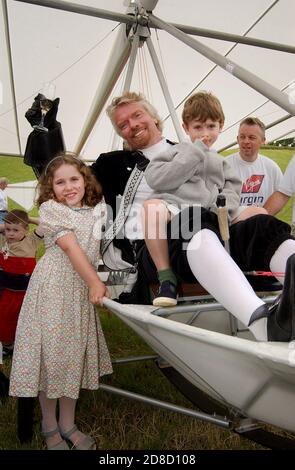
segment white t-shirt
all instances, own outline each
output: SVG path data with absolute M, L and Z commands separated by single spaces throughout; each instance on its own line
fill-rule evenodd
M 4 190 L 0 189 L 0 210 L 3 211 L 7 211 L 8 201 L 7 195 L 5 194 Z
M 295 192 L 295 154 L 290 161 L 286 169 L 282 179 L 281 183 L 278 188 L 278 191 L 282 192 L 288 196 L 292 196 Z
M 290 161 L 286 169 L 282 179 L 281 183 L 278 188 L 278 192 L 279 191 L 286 195 L 292 197 L 295 193 L 295 154 Z M 293 202 L 293 211 L 292 218 L 293 224 L 295 221 L 295 205 Z
M 242 181 L 242 187 L 240 197 L 240 206 L 257 206 L 262 207 L 270 195 L 279 188 L 282 178 L 282 173 L 278 165 L 268 157 L 259 154 L 254 162 L 247 162 L 242 159 L 239 153 L 235 153 L 225 158 L 232 166 Z
M 142 206 L 144 201 L 150 198 L 153 191 L 147 183 L 144 174 L 136 191 L 135 197 L 131 206 L 130 211 L 125 224 L 125 237 L 131 240 L 143 239 L 144 237 L 142 222 L 143 215 Z M 166 151 L 170 146 L 164 138 L 161 141 L 146 149 L 141 150 L 145 157 L 151 160 L 157 155 Z

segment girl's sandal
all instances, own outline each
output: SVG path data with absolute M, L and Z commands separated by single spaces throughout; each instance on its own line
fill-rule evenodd
M 60 429 L 59 431 L 62 437 L 69 442 L 69 444 L 73 446 L 75 450 L 96 450 L 96 445 L 95 441 L 91 436 L 87 435 L 81 439 L 81 441 L 77 443 L 73 443 L 70 439 L 71 435 L 75 432 L 79 430 L 75 424 L 69 431 L 63 433 Z
M 55 445 L 51 447 L 48 447 L 47 445 L 47 450 L 70 450 L 69 446 L 68 445 L 65 440 L 62 439 Z M 59 428 L 57 428 L 51 431 L 46 431 L 42 430 L 42 433 L 45 439 L 49 438 L 59 433 L 61 433 L 60 432 Z

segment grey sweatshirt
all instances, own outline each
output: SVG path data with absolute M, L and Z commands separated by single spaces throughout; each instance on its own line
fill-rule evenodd
M 148 165 L 145 171 L 145 177 L 148 184 L 154 191 L 151 198 L 162 199 L 182 210 L 185 205 L 201 204 L 199 205 L 216 213 L 217 211 L 216 200 L 220 191 L 226 198 L 226 204 L 228 211 L 229 221 L 231 221 L 239 215 L 241 211 L 239 205 L 241 185 L 241 181 L 229 164 L 223 157 L 219 156 L 215 150 L 209 149 L 201 140 L 194 143 L 185 142 L 171 146 L 168 151 L 153 158 Z

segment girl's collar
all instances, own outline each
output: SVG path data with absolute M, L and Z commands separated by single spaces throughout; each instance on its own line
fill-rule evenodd
M 71 210 L 76 211 L 80 211 L 92 209 L 88 206 L 76 207 L 72 207 L 68 206 Z

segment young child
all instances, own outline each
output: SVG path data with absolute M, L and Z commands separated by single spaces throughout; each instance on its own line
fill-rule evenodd
M 189 98 L 185 103 L 182 115 L 184 131 L 190 136 L 191 143 L 187 142 L 175 145 L 171 149 L 170 153 L 162 154 L 152 159 L 145 172 L 146 181 L 154 191 L 152 199 L 145 201 L 144 206 L 145 242 L 157 270 L 160 284 L 159 292 L 153 301 L 153 305 L 162 307 L 177 305 L 177 279 L 170 266 L 166 229 L 167 223 L 186 206 L 198 205 L 213 212 L 217 212 L 216 200 L 219 193 L 226 197 L 229 222 L 234 223 L 252 216 L 266 212 L 263 208 L 251 207 L 247 208 L 239 207 L 239 198 L 241 186 L 241 182 L 226 160 L 217 154 L 211 147 L 217 139 L 224 125 L 224 114 L 219 99 L 210 93 L 204 92 L 198 92 Z
M 16 209 L 8 212 L 4 220 L 4 224 L 0 224 L 0 257 L 0 338 L 3 348 L 3 355 L 12 353 L 17 321 L 27 287 L 32 273 L 36 264 L 36 253 L 39 246 L 43 239 L 42 231 L 38 228 L 29 234 L 29 223 L 38 224 L 38 219 L 30 219 L 27 213 L 22 210 Z
M 37 202 L 39 207 L 40 223 L 44 232 L 46 252 L 37 264 L 30 281 L 20 314 L 17 328 L 10 383 L 10 394 L 14 396 L 39 397 L 42 414 L 42 430 L 49 450 L 68 450 L 67 440 L 78 450 L 95 449 L 95 442 L 93 438 L 80 432 L 75 424 L 75 408 L 80 388 L 97 389 L 99 385 L 99 376 L 113 372 L 108 351 L 98 317 L 95 312 L 94 304 L 102 304 L 104 296 L 108 295 L 106 287 L 99 278 L 95 269 L 99 256 L 101 232 L 101 225 L 104 219 L 104 207 L 101 203 L 101 190 L 87 166 L 78 158 L 68 155 L 61 155 L 50 161 L 38 183 L 39 195 Z M 59 402 L 59 422 L 56 415 L 57 398 Z

